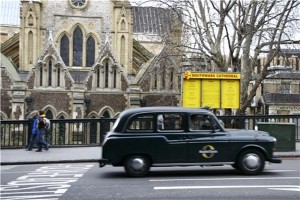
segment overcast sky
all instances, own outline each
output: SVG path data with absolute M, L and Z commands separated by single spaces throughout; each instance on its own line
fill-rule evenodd
M 19 16 L 21 0 L 0 0 L 0 24 L 5 25 L 12 25 L 19 26 L 20 24 L 20 18 Z M 131 4 L 136 6 L 137 5 L 141 5 L 139 4 L 145 0 L 130 0 Z M 148 6 L 152 4 L 150 4 L 144 4 L 141 6 Z M 99 1 L 101 0 L 97 0 Z
M 19 26 L 20 24 L 20 16 L 19 18 L 20 12 L 20 0 L 0 0 L 0 15 L 1 13 L 0 20 L 0 24 L 11 25 L 15 25 Z

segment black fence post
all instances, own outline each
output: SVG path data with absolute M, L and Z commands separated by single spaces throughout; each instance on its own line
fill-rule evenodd
M 100 119 L 100 145 L 103 143 L 105 136 L 106 135 L 109 130 L 110 132 L 110 121 L 105 119 Z
M 28 121 L 28 124 L 27 128 L 28 126 L 27 137 L 27 143 L 25 145 L 26 149 L 27 148 L 30 142 L 32 131 L 34 120 L 34 118 L 30 118 Z
M 245 125 L 245 118 L 246 114 L 244 113 L 240 113 L 239 116 L 240 116 L 238 120 L 237 121 L 237 128 L 240 129 L 245 129 L 246 128 Z

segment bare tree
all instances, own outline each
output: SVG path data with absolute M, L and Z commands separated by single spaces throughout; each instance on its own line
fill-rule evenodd
M 191 57 L 202 57 L 206 59 L 207 66 L 206 71 L 227 71 L 229 67 L 234 71 L 241 72 L 241 106 L 239 112 L 244 113 L 255 95 L 257 89 L 267 75 L 267 69 L 273 59 L 277 56 L 282 45 L 291 44 L 299 44 L 299 40 L 292 40 L 293 31 L 299 27 L 299 16 L 297 12 L 300 7 L 300 1 L 296 0 L 266 0 L 262 1 L 252 0 L 150 0 L 149 2 L 156 3 L 157 6 L 165 7 L 173 10 L 178 16 L 182 23 L 184 32 L 180 49 L 184 50 L 184 55 Z M 261 73 L 256 75 L 255 83 L 252 89 L 248 92 L 248 86 L 253 77 L 255 67 L 257 67 L 257 62 L 260 56 L 266 57 L 267 61 L 261 67 Z

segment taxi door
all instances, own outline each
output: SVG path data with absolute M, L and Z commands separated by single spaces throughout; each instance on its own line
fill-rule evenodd
M 190 131 L 187 135 L 188 156 L 189 162 L 194 163 L 211 163 L 224 162 L 228 161 L 228 157 L 230 150 L 229 139 L 226 133 L 221 131 L 220 127 L 216 126 L 215 120 L 212 116 L 203 114 L 192 114 L 189 121 L 190 127 Z
M 188 155 L 187 148 L 187 134 L 184 128 L 185 126 L 183 125 L 184 121 L 184 115 L 181 113 L 165 113 L 157 115 L 157 129 L 158 133 L 157 134 L 164 137 L 166 141 L 165 143 L 161 143 L 155 147 L 160 150 L 158 158 L 160 158 L 158 161 L 161 163 L 181 163 L 186 161 Z M 168 156 L 163 158 L 162 155 Z

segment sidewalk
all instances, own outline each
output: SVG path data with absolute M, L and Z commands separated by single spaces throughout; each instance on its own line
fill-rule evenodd
M 99 146 L 94 147 L 75 147 L 55 148 L 51 148 L 47 151 L 43 149 L 43 152 L 35 152 L 36 148 L 31 151 L 27 151 L 24 149 L 1 149 L 1 165 L 27 164 L 55 163 L 81 162 L 97 162 L 101 157 L 101 152 L 102 148 Z
M 50 148 L 49 151 L 35 152 L 35 148 L 31 151 L 27 151 L 24 149 L 1 149 L 1 165 L 29 164 L 55 163 L 81 162 L 97 162 L 101 157 L 101 153 L 102 149 L 99 145 L 95 147 L 77 147 L 55 148 Z M 282 158 L 289 157 L 300 157 L 300 142 L 296 142 L 296 151 L 286 152 L 275 152 L 275 156 L 282 157 Z

